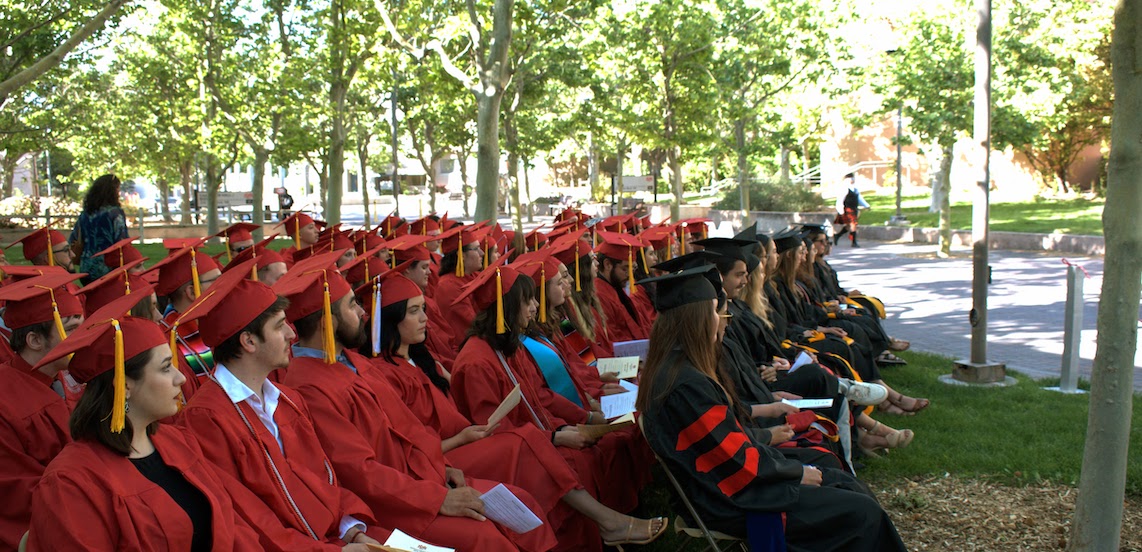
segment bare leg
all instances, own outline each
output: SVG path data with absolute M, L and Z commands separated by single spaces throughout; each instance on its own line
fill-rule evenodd
M 562 500 L 571 507 L 597 523 L 603 540 L 608 542 L 621 541 L 642 541 L 660 534 L 666 523 L 665 518 L 657 518 L 647 521 L 638 520 L 618 512 L 600 503 L 586 491 L 582 489 L 575 489 L 563 496 Z

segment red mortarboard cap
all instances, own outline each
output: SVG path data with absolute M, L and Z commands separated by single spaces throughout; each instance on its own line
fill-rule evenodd
M 623 215 L 617 215 L 605 218 L 596 225 L 596 229 L 616 232 L 621 232 L 626 228 L 627 228 L 634 216 L 629 214 L 625 214 Z
M 30 261 L 55 246 L 67 242 L 66 236 L 57 230 L 45 227 L 36 230 L 28 234 L 5 247 L 6 250 L 19 243 L 23 245 L 23 255 L 26 260 Z M 54 265 L 54 259 L 49 255 L 49 264 Z
M 126 238 L 103 250 L 93 255 L 93 257 L 103 256 L 105 264 L 110 268 L 117 268 L 133 261 L 143 259 L 141 252 L 131 244 L 138 238 Z
M 540 248 L 541 245 L 547 243 L 547 235 L 537 228 L 524 235 L 524 246 L 527 251 L 534 251 Z
M 197 251 L 195 247 L 189 246 L 169 253 L 166 257 L 151 267 L 150 271 L 157 271 L 158 277 L 155 292 L 161 296 L 167 296 L 173 293 L 180 287 L 190 281 L 194 284 L 196 297 L 201 295 L 199 278 L 202 274 L 217 269 L 221 269 L 220 265 L 208 255 Z
M 37 265 L 5 265 L 0 268 L 0 270 L 10 277 L 12 281 L 18 281 L 50 274 L 66 274 L 71 275 L 73 280 L 80 276 L 70 273 L 62 267 L 57 266 Z
M 315 223 L 314 219 L 305 213 L 298 211 L 287 217 L 279 222 L 279 226 L 283 226 L 286 230 L 286 233 L 294 239 L 295 247 L 300 248 L 300 229 Z
M 380 251 L 388 246 L 388 242 L 380 236 L 372 232 L 362 231 L 353 237 L 354 246 L 358 255 L 364 255 L 367 251 L 372 250 Z
M 390 267 L 382 260 L 375 255 L 381 248 L 377 248 L 359 256 L 343 266 L 339 268 L 339 270 L 348 283 L 355 284 L 370 280 L 388 271 Z
M 515 269 L 504 265 L 507 257 L 502 257 L 484 270 L 471 282 L 462 288 L 461 292 L 453 302 L 455 304 L 470 296 L 473 305 L 478 313 L 494 305 L 497 309 L 497 334 L 505 333 L 504 318 L 502 298 L 513 286 L 519 274 Z
M 519 256 L 512 265 L 521 273 L 531 278 L 538 288 L 539 314 L 539 320 L 542 324 L 547 322 L 547 302 L 546 295 L 547 283 L 558 275 L 561 263 L 551 255 L 549 250 L 542 250 Z
M 595 249 L 596 253 L 619 261 L 628 260 L 628 279 L 630 294 L 637 293 L 634 277 L 635 254 L 644 255 L 642 240 L 629 234 L 601 231 L 597 233 L 602 242 Z M 646 264 L 645 257 L 642 257 L 643 264 Z
M 285 259 L 277 252 L 266 247 L 271 242 L 279 235 L 275 234 L 238 253 L 233 258 L 223 269 L 223 273 L 228 272 L 250 259 L 256 259 L 256 263 L 255 268 L 251 268 L 251 279 L 256 280 L 256 271 L 265 268 L 271 264 L 278 262 L 285 262 Z
M 200 248 L 206 239 L 203 238 L 167 238 L 162 241 L 164 248 L 168 250 L 168 252 L 175 251 L 188 247 Z
M 427 216 L 409 224 L 409 234 L 427 235 L 431 232 L 436 232 L 440 231 L 440 223 L 432 218 L 431 216 Z
M 426 236 L 411 234 L 393 239 L 389 243 L 389 247 L 392 251 L 395 259 L 399 262 L 412 261 L 422 261 L 431 259 L 431 253 L 422 245 L 428 241 L 438 240 L 439 236 Z
M 214 235 L 218 237 L 225 237 L 231 242 L 236 242 L 249 240 L 253 239 L 252 232 L 260 228 L 260 225 L 243 222 L 238 222 Z
M 63 287 L 71 281 L 86 274 L 52 273 L 10 283 L 0 288 L 0 300 L 6 301 L 6 309 L 4 313 L 4 321 L 9 328 L 16 329 L 55 320 L 62 335 L 62 323 L 58 320 L 68 316 L 84 315 L 83 307 L 79 299 Z
M 707 224 L 705 223 L 711 222 L 711 219 L 705 218 L 691 218 L 679 222 L 676 226 L 680 234 L 684 232 L 692 234 L 698 234 L 705 238 L 707 233 Z
M 114 401 L 110 418 L 111 432 L 119 433 L 125 425 L 125 362 L 148 350 L 165 344 L 166 340 L 162 327 L 150 320 L 126 315 L 139 299 L 132 295 L 124 296 L 110 303 L 86 319 L 79 328 L 55 347 L 37 364 L 37 368 L 74 353 L 83 352 L 83 354 L 73 356 L 68 366 L 69 373 L 80 383 L 85 383 L 110 370 L 114 370 Z
M 277 295 L 271 288 L 262 283 L 250 280 L 245 277 L 255 265 L 255 259 L 248 259 L 231 271 L 222 276 L 200 297 L 185 310 L 176 321 L 176 325 L 184 324 L 192 320 L 201 319 L 199 326 L 201 338 L 204 344 L 213 348 L 238 332 L 259 316 L 276 301 Z
M 646 229 L 638 236 L 653 249 L 658 250 L 668 249 L 674 240 L 674 226 L 656 226 Z
M 336 302 L 352 291 L 348 284 L 335 267 L 335 262 L 340 255 L 339 251 L 311 257 L 296 265 L 274 284 L 273 288 L 277 293 L 290 299 L 290 305 L 287 311 L 287 316 L 291 322 L 322 309 L 324 284 L 329 283 L 330 302 Z
M 400 228 L 406 224 L 405 220 L 403 218 L 390 214 L 379 224 L 377 229 L 383 237 L 388 238 L 394 237 Z
M 104 306 L 124 295 L 133 294 L 140 300 L 151 295 L 154 290 L 153 284 L 149 284 L 140 276 L 128 272 L 142 262 L 142 259 L 137 259 L 113 270 L 79 290 L 78 293 L 85 297 L 84 308 L 86 314 L 90 315 L 97 311 Z
M 421 289 L 413 282 L 402 274 L 405 264 L 393 270 L 372 279 L 355 290 L 356 296 L 368 313 L 370 322 L 371 348 L 374 357 L 380 353 L 381 343 L 381 308 L 422 295 Z
M 297 264 L 273 285 L 274 292 L 288 298 L 290 303 L 286 311 L 287 320 L 293 322 L 316 312 L 323 312 L 322 343 L 326 363 L 335 363 L 335 337 L 333 327 L 332 305 L 346 295 L 352 293 L 352 289 L 335 267 L 335 262 L 341 253 L 335 252 L 312 257 Z

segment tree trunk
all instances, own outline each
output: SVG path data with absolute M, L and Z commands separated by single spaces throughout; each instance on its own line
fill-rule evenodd
M 594 133 L 589 131 L 588 134 L 588 149 L 587 153 L 588 163 L 588 179 L 592 200 L 597 201 L 601 199 L 606 192 L 601 189 L 599 179 L 599 166 L 597 149 L 594 138 Z
M 181 163 L 179 167 L 180 173 L 180 184 L 183 191 L 181 205 L 180 225 L 191 225 L 191 199 L 193 191 L 192 188 L 192 180 L 194 165 L 193 160 L 188 160 Z
M 951 191 L 950 176 L 954 155 L 953 146 L 947 145 L 942 148 L 942 156 L 933 191 L 933 207 L 939 214 L 939 235 L 938 240 L 939 246 L 938 257 L 950 257 L 951 241 L 951 224 L 950 195 Z
M 523 230 L 522 221 L 522 205 L 520 199 L 519 164 L 518 147 L 518 133 L 516 128 L 513 108 L 518 108 L 519 103 L 518 86 L 514 100 L 504 114 L 504 127 L 505 145 L 508 153 L 509 197 L 513 210 L 512 216 L 513 228 L 517 233 L 522 234 Z
M 252 222 L 260 227 L 253 232 L 254 240 L 260 240 L 263 238 L 263 231 L 261 227 L 265 219 L 265 215 L 263 207 L 266 171 L 266 167 L 269 157 L 269 151 L 264 148 L 254 148 L 253 179 L 251 190 L 254 202 L 252 213 Z
M 680 148 L 675 145 L 667 148 L 667 163 L 671 173 L 671 181 L 673 194 L 675 195 L 675 200 L 672 205 L 672 220 L 677 222 L 682 220 L 680 209 L 683 202 L 683 182 L 680 159 Z
M 624 161 L 628 147 L 625 136 L 620 136 L 617 150 L 616 151 L 616 171 L 614 176 L 617 193 L 621 201 L 624 191 L 623 177 L 624 173 Z
M 1087 429 L 1079 491 L 1068 550 L 1119 550 L 1132 412 L 1134 359 L 1137 346 L 1138 309 L 1142 288 L 1142 225 L 1137 224 L 1138 206 L 1142 204 L 1142 108 L 1142 45 L 1138 41 L 1142 28 L 1142 0 L 1119 0 L 1115 12 L 1111 52 L 1111 61 L 1115 100 L 1112 115 L 1107 193 L 1103 214 L 1106 249 L 1103 282 L 1098 312 L 1096 353 L 1093 365 Z
M 524 187 L 529 201 L 529 205 L 531 205 L 528 210 L 528 222 L 533 224 L 535 211 L 530 190 L 530 183 L 528 165 L 529 167 L 529 159 L 525 158 L 523 160 L 523 169 Z
M 783 184 L 790 182 L 790 174 L 791 170 L 790 163 L 790 156 L 791 152 L 789 148 L 783 145 L 782 144 L 780 154 L 780 180 Z
M 206 176 L 207 200 L 207 208 L 205 213 L 207 225 L 207 235 L 212 236 L 219 232 L 219 223 L 218 192 L 222 183 L 222 175 L 215 156 L 210 154 L 207 159 Z
M 371 228 L 372 224 L 369 200 L 369 183 L 367 177 L 368 145 L 371 138 L 367 133 L 358 132 L 357 154 L 359 163 L 359 171 L 358 184 L 362 194 L 362 199 L 364 215 L 364 224 L 365 228 Z
M 15 154 L 6 154 L 4 158 L 0 160 L 0 170 L 3 174 L 3 194 L 2 198 L 7 198 L 12 196 L 14 192 L 14 183 L 15 169 L 18 163 L 19 156 Z
M 159 177 L 157 181 L 161 196 L 160 201 L 160 211 L 164 222 L 168 224 L 172 222 L 168 198 L 170 197 L 170 183 L 166 177 Z
M 477 95 L 477 156 L 476 193 L 477 199 L 474 220 L 478 222 L 483 221 L 495 221 L 498 215 L 499 171 L 499 116 L 502 93 L 490 95 Z
M 745 130 L 746 122 L 744 118 L 736 120 L 734 126 L 735 148 L 737 155 L 737 165 L 738 173 L 737 178 L 739 187 L 740 201 L 740 208 L 747 217 L 750 210 L 750 201 L 748 155 L 746 148 L 746 141 Z
M 471 216 L 470 211 L 469 202 L 472 189 L 469 182 L 467 167 L 467 161 L 470 156 L 470 150 L 466 147 L 461 147 L 457 154 L 457 160 L 461 175 L 461 181 L 462 185 L 461 189 L 463 201 L 463 213 L 466 218 Z
M 327 164 L 328 173 L 324 214 L 326 222 L 331 225 L 339 223 L 340 219 L 343 189 L 345 144 L 346 140 L 345 119 L 345 101 L 348 84 L 339 75 L 331 86 L 330 101 L 333 112 L 331 116 L 330 145 Z

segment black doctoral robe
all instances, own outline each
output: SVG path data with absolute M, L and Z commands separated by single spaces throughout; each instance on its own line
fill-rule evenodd
M 795 551 L 890 551 L 906 550 L 887 515 L 858 480 L 838 470 L 822 468 L 823 483 L 820 487 L 800 485 L 804 467 L 800 462 L 785 457 L 772 447 L 754 442 L 739 421 L 724 391 L 716 382 L 690 365 L 683 355 L 677 353 L 666 361 L 675 367 L 662 369 L 640 392 L 651 393 L 651 406 L 643 414 L 644 434 L 651 447 L 676 477 L 685 493 L 708 527 L 744 537 L 751 514 L 781 512 L 785 514 L 785 537 L 789 549 Z

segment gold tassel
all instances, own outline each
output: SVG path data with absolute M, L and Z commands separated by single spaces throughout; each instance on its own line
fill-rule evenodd
M 645 253 L 645 248 L 640 248 L 640 254 L 644 269 L 649 276 L 650 273 L 650 267 L 647 261 Z
M 681 255 L 686 255 L 686 241 L 685 237 L 687 224 L 683 223 L 681 227 L 681 231 L 679 236 L 680 246 L 680 251 Z
M 115 434 L 121 433 L 125 426 L 126 409 L 125 388 L 125 369 L 124 336 L 119 321 L 114 319 L 110 322 L 114 325 L 114 373 L 113 386 L 114 390 L 110 429 Z
M 545 266 L 541 266 L 541 274 L 539 308 L 539 317 L 541 323 L 547 323 L 546 282 L 546 277 Z
M 295 242 L 295 250 L 301 250 L 300 237 L 300 219 L 295 217 L 295 230 L 294 234 Z
M 54 254 L 50 231 L 45 229 L 45 234 L 47 242 L 48 249 L 47 250 L 49 254 L 48 256 L 49 266 L 55 266 L 54 258 Z
M 323 299 L 324 328 L 323 343 L 323 349 L 325 356 L 325 362 L 328 364 L 334 364 L 336 356 L 335 351 L 334 334 L 331 301 L 328 281 L 326 280 L 324 284 Z
M 465 277 L 464 258 L 464 253 L 463 246 L 462 235 L 458 235 L 457 261 L 456 276 L 459 277 Z
M 178 322 L 176 319 L 170 330 L 170 337 L 169 346 L 172 357 L 172 363 L 177 364 L 177 360 L 180 355 L 177 343 L 177 332 Z
M 628 271 L 629 293 L 632 297 L 636 293 L 636 289 L 634 281 L 633 260 L 633 247 L 628 247 Z
M 482 268 L 487 269 L 489 262 L 489 254 L 490 248 L 487 243 L 486 240 L 482 240 L 484 247 L 483 264 Z
M 580 280 L 580 266 L 579 247 L 579 243 L 580 242 L 576 241 L 575 246 L 575 258 L 574 262 L 575 268 L 575 292 L 581 292 L 582 290 Z
M 195 299 L 197 299 L 201 294 L 201 286 L 199 276 L 197 269 L 196 250 L 192 248 L 190 253 L 191 257 L 191 266 L 193 290 Z
M 227 238 L 225 244 L 226 248 L 227 260 L 228 262 L 232 261 L 232 257 L 231 248 L 229 241 L 229 238 Z
M 506 333 L 503 304 L 503 294 L 501 274 L 498 267 L 496 270 L 496 332 L 498 336 Z
M 251 280 L 255 282 L 259 281 L 257 272 L 258 272 L 257 262 L 255 261 L 251 267 Z

